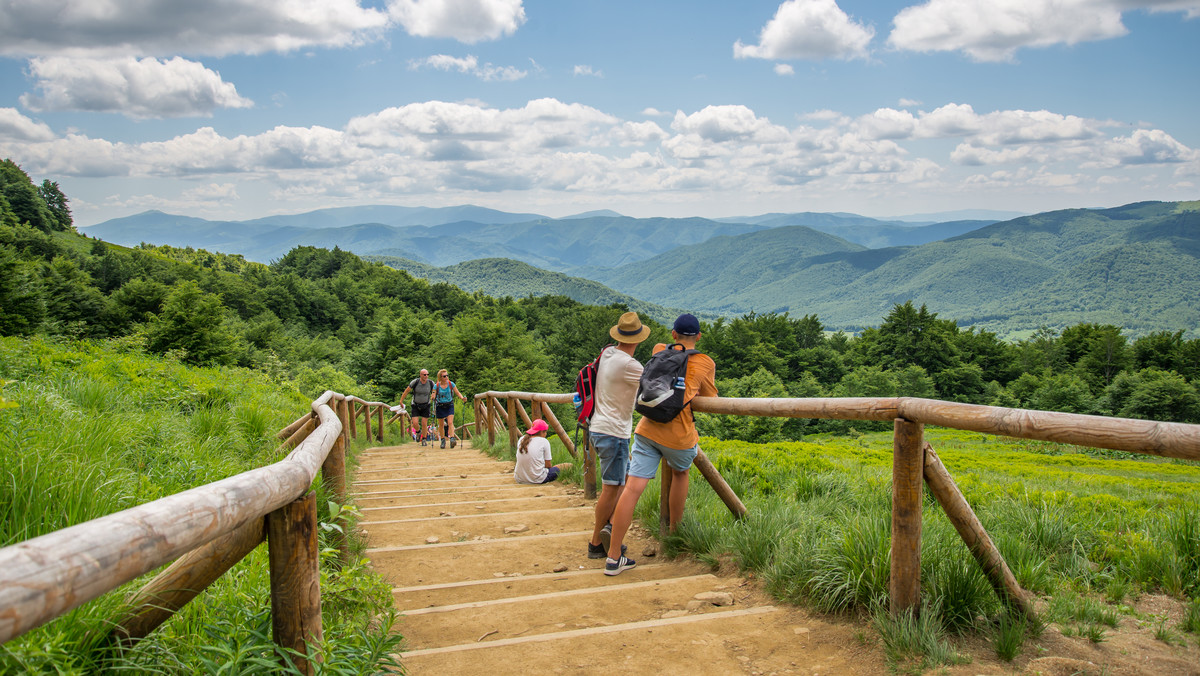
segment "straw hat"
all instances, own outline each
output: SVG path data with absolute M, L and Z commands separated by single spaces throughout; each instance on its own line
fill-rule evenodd
M 650 329 L 643 325 L 636 312 L 625 312 L 620 318 L 616 326 L 610 328 L 610 336 L 615 340 L 621 343 L 640 343 L 650 336 Z

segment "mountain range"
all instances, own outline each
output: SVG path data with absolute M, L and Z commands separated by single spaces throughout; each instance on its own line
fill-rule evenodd
M 436 209 L 382 206 L 350 207 L 244 221 L 215 221 L 149 212 L 84 228 L 87 234 L 128 246 L 143 242 L 205 248 L 269 262 L 296 246 L 338 247 L 409 270 L 412 274 L 495 295 L 564 294 L 590 304 L 622 303 L 659 319 L 683 308 L 708 315 L 737 315 L 751 311 L 817 315 L 828 327 L 854 329 L 877 324 L 893 305 L 910 299 L 948 318 L 1014 337 L 1042 326 L 1061 327 L 1085 321 L 1118 324 L 1134 332 L 1183 329 L 1193 333 L 1200 322 L 1200 202 L 1144 202 L 1111 209 L 1071 209 L 1002 220 L 953 220 L 937 222 L 874 219 L 847 213 L 766 214 L 736 219 L 674 218 L 630 218 L 605 210 L 558 219 L 465 206 Z

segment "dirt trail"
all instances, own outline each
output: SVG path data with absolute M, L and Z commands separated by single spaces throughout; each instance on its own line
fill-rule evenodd
M 542 673 L 657 675 L 662 674 L 804 674 L 888 674 L 876 631 L 852 618 L 830 618 L 779 604 L 763 594 L 756 581 L 720 574 L 696 562 L 645 555 L 659 549 L 651 533 L 635 525 L 626 543 L 639 566 L 614 577 L 603 575 L 603 561 L 585 557 L 594 507 L 577 487 L 555 484 L 525 487 L 512 482 L 512 463 L 494 460 L 469 446 L 446 449 L 409 444 L 374 448 L 363 455 L 354 484 L 372 564 L 392 585 L 395 602 L 402 615 L 394 629 L 406 638 L 400 659 L 410 674 L 485 674 L 489 676 Z M 1096 645 L 1050 628 L 1011 664 L 999 662 L 985 639 L 977 636 L 957 640 L 959 650 L 971 654 L 971 663 L 934 671 L 949 674 L 1200 674 L 1199 650 L 1155 642 L 1152 629 L 1126 618 L 1105 643 Z M 705 592 L 723 592 L 732 598 L 732 605 L 718 605 L 695 598 Z
M 855 639 L 854 625 L 832 624 L 796 609 L 777 606 L 751 583 L 741 578 L 715 576 L 707 566 L 643 555 L 659 548 L 651 534 L 635 526 L 626 542 L 639 566 L 612 578 L 603 574 L 603 561 L 586 558 L 586 544 L 591 532 L 593 502 L 584 500 L 582 490 L 566 485 L 519 486 L 512 481 L 512 464 L 495 460 L 471 448 L 443 449 L 412 444 L 376 448 L 363 455 L 355 482 L 372 564 L 393 585 L 396 605 L 404 614 L 394 629 L 406 637 L 401 662 L 413 674 L 621 673 L 626 674 L 886 674 L 880 650 Z M 695 598 L 705 592 L 726 592 L 733 605 L 719 606 Z

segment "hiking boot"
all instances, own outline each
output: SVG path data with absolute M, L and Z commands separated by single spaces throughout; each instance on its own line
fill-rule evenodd
M 457 443 L 457 438 L 455 437 L 450 437 L 450 448 L 452 449 L 456 447 Z
M 606 559 L 604 574 L 608 576 L 615 576 L 626 570 L 634 568 L 637 562 L 622 555 L 617 561 L 610 558 Z
M 447 440 L 443 437 L 440 444 L 440 448 L 445 449 L 447 444 Z
M 607 523 L 601 531 L 599 536 L 601 545 L 607 553 L 611 542 L 612 526 L 611 523 Z

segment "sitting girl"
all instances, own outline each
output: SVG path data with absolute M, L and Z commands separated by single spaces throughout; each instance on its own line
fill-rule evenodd
M 551 446 L 546 436 L 548 425 L 544 420 L 539 419 L 534 421 L 518 442 L 518 449 L 514 474 L 515 479 L 518 483 L 539 484 L 551 482 L 557 479 L 560 473 L 572 467 L 571 463 L 552 464 Z

